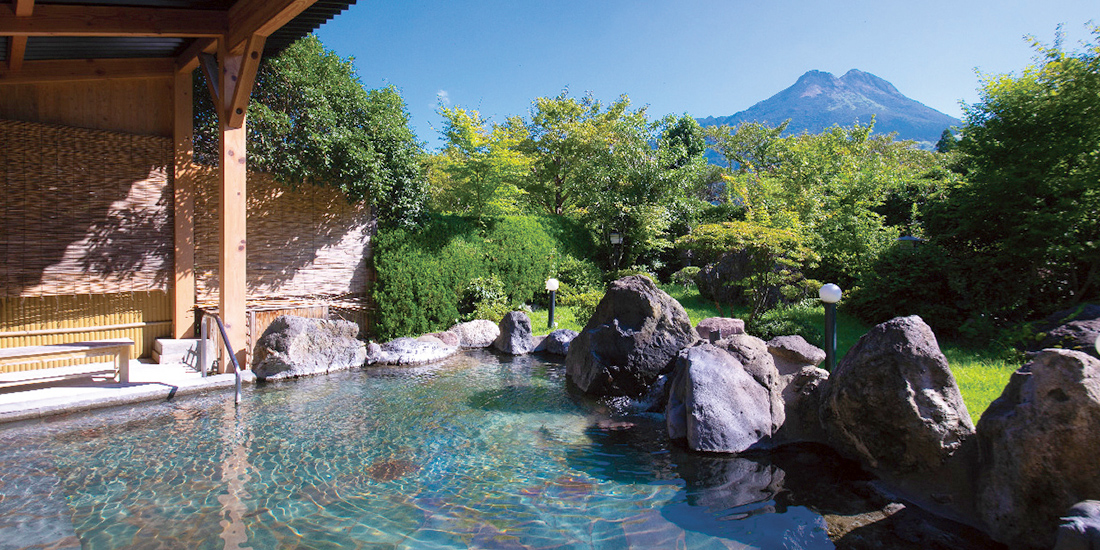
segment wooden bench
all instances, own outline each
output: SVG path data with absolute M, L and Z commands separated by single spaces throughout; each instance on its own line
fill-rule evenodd
M 9 382 L 8 377 L 17 376 L 30 370 L 44 369 L 53 373 L 43 372 L 44 376 L 32 376 L 32 378 L 56 378 L 88 373 L 66 368 L 46 369 L 46 362 L 63 359 L 114 356 L 114 371 L 119 383 L 129 383 L 129 367 L 131 352 L 134 342 L 127 338 L 61 344 L 7 348 L 0 348 L 0 372 L 10 365 L 24 365 L 37 362 L 37 366 L 4 375 L 0 383 Z

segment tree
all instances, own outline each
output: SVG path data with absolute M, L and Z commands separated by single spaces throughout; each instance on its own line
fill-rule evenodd
M 668 117 L 661 122 L 666 128 L 662 134 L 662 146 L 670 151 L 670 169 L 679 168 L 704 154 L 707 147 L 704 131 L 695 118 L 685 114 L 678 118 Z
M 712 143 L 711 147 L 727 161 L 727 167 L 730 173 L 741 172 L 766 171 L 774 167 L 779 160 L 776 154 L 776 149 L 782 134 L 786 129 L 790 121 L 786 120 L 777 127 L 771 127 L 763 123 L 753 122 L 742 122 L 735 128 L 725 125 L 714 126 L 706 128 L 705 137 Z
M 552 215 L 562 215 L 574 208 L 580 195 L 584 194 L 590 172 L 606 158 L 616 140 L 616 129 L 636 122 L 639 117 L 644 120 L 644 111 L 628 113 L 629 99 L 623 96 L 605 110 L 599 102 L 589 95 L 577 100 L 565 91 L 553 98 L 536 98 L 530 122 L 514 117 L 507 123 L 513 127 L 524 126 L 527 136 L 518 144 L 517 149 L 532 158 L 531 174 L 522 185 L 533 207 Z
M 368 91 L 363 88 L 350 59 L 344 59 L 325 49 L 315 35 L 309 35 L 291 45 L 280 55 L 263 61 L 257 74 L 247 118 L 249 168 L 254 171 L 269 172 L 281 181 L 294 185 L 303 183 L 332 186 L 341 189 L 353 201 L 365 201 L 375 206 L 383 223 L 395 225 L 412 225 L 423 211 L 426 194 L 426 180 L 422 171 L 422 149 L 409 127 L 405 105 L 396 89 L 391 87 Z M 200 161 L 216 158 L 217 143 L 216 114 L 205 86 L 199 80 L 196 87 L 196 158 Z
M 1002 323 L 1021 320 L 1065 306 L 1100 298 L 1100 156 L 1100 26 L 1080 52 L 1066 52 L 1058 45 L 1046 46 L 1034 41 L 1036 60 L 1020 74 L 984 76 L 977 104 L 965 106 L 966 124 L 957 150 L 967 179 L 950 189 L 945 200 L 929 206 L 925 226 L 932 239 L 945 246 L 956 261 L 960 294 L 969 297 L 964 305 L 975 319 L 983 314 Z
M 737 254 L 744 257 L 745 271 L 740 278 L 725 283 L 740 287 L 748 299 L 750 314 L 747 322 L 751 325 L 758 316 L 781 299 L 792 300 L 800 297 L 807 291 L 802 269 L 812 265 L 816 258 L 811 249 L 807 247 L 802 236 L 797 231 L 772 228 L 750 221 L 734 221 L 700 226 L 691 234 L 677 239 L 676 246 L 681 249 L 688 250 L 712 261 L 729 254 Z
M 487 214 L 495 215 L 516 214 L 519 210 L 519 199 L 521 192 L 517 184 L 529 172 L 530 162 L 526 156 L 514 149 L 520 139 L 515 126 L 493 126 L 487 130 L 487 122 L 475 111 L 468 111 L 457 107 L 440 110 L 445 119 L 443 134 L 446 144 L 443 151 L 441 167 L 450 177 L 450 192 L 446 194 L 451 201 L 449 210 L 457 212 L 468 212 L 480 217 Z

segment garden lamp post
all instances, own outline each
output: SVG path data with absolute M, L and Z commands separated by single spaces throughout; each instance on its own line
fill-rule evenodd
M 615 259 L 614 262 L 614 267 L 617 271 L 621 253 L 621 246 L 623 239 L 622 234 L 616 230 L 612 230 L 609 235 L 609 240 L 613 247 Z
M 548 328 L 553 329 L 555 326 L 554 316 L 555 308 L 555 296 L 559 286 L 559 281 L 555 278 L 550 278 L 546 280 L 545 288 L 550 294 L 550 301 L 548 319 Z
M 830 373 L 836 368 L 836 303 L 839 302 L 842 296 L 842 290 L 835 284 L 829 283 L 822 286 L 819 291 L 819 296 L 821 300 L 825 305 L 825 338 L 826 368 Z

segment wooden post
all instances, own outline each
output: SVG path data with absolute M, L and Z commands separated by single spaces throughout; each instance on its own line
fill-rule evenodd
M 195 176 L 193 161 L 193 89 L 191 70 L 180 70 L 175 73 L 173 96 L 174 100 L 174 163 L 173 176 L 174 198 L 174 269 L 172 333 L 174 338 L 194 338 L 195 275 L 194 270 L 195 247 L 194 226 Z
M 235 94 L 243 52 L 226 52 L 223 41 L 219 51 L 220 86 L 219 103 L 221 195 L 219 274 L 219 311 L 233 349 L 228 351 L 234 354 L 241 365 L 247 365 L 246 340 L 246 264 L 247 254 L 246 231 L 247 206 L 246 181 L 247 176 L 246 151 L 246 127 L 243 116 L 239 128 L 230 125 L 227 111 Z M 223 373 L 227 371 L 229 362 L 224 360 L 220 366 Z

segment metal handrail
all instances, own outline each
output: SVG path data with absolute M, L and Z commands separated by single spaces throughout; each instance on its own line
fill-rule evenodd
M 205 316 L 212 317 L 217 324 L 224 344 L 231 362 L 235 376 L 235 404 L 239 405 L 242 399 L 241 380 L 241 369 L 228 338 L 227 332 L 221 319 L 215 314 L 206 313 Z M 200 333 L 199 360 L 201 372 L 203 377 L 207 376 L 206 347 L 206 343 L 209 337 L 205 317 L 200 324 Z

